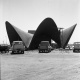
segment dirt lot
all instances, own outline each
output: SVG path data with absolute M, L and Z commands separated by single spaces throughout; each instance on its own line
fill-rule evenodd
M 74 53 L 71 51 L 62 51 L 55 50 L 55 51 L 50 52 L 52 53 L 38 53 L 38 51 L 27 51 L 23 54 L 19 54 L 11 55 L 10 53 L 2 54 L 1 55 L 1 80 L 80 80 L 80 53 Z

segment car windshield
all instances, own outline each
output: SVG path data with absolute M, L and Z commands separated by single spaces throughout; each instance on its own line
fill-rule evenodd
M 41 44 L 42 46 L 47 45 L 49 45 L 49 42 L 41 42 Z
M 13 42 L 13 44 L 22 44 L 22 42 Z

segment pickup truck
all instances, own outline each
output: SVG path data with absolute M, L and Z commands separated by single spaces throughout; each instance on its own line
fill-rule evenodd
M 38 49 L 39 47 L 39 53 L 43 52 L 41 53 L 46 52 L 48 52 L 46 53 L 51 52 L 51 47 L 49 41 L 41 41 L 41 44 L 40 42 Z
M 74 45 L 73 53 L 74 52 L 80 52 L 80 42 L 74 42 L 73 46 Z
M 22 41 L 13 41 L 12 46 L 12 54 L 17 53 L 23 53 L 24 54 L 25 47 Z

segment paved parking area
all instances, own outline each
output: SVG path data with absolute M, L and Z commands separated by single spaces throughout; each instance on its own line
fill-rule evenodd
M 19 54 L 11 55 L 10 53 L 2 54 L 1 55 L 1 80 L 80 80 L 80 53 L 74 53 L 71 51 L 64 51 L 54 50 L 50 53 L 38 53 L 38 51 L 34 50 L 36 51 L 27 51 L 23 54 Z

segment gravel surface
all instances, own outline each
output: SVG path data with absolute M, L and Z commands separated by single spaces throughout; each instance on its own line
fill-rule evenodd
M 38 51 L 36 50 L 34 51 L 27 51 L 23 54 L 17 54 L 11 55 L 10 53 L 6 53 L 0 54 L 1 56 L 1 71 L 0 69 L 1 73 L 1 80 L 80 80 L 80 53 L 74 53 L 71 51 L 64 51 L 54 50 L 50 53 L 38 53 Z

